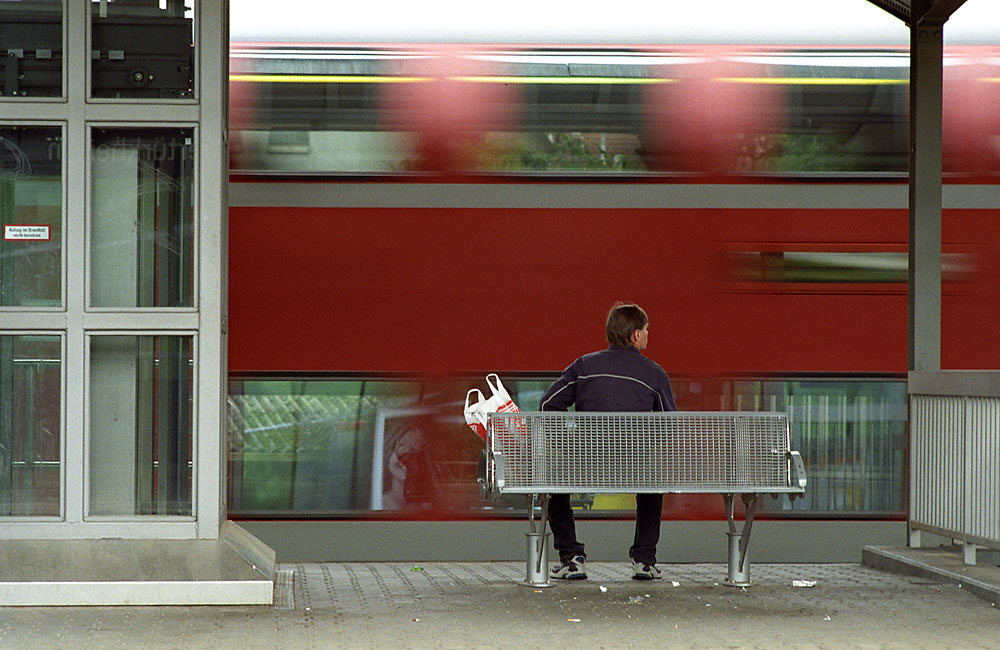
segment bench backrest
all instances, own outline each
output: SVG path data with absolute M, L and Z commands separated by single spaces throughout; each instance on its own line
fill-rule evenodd
M 491 454 L 486 474 L 491 487 L 505 493 L 544 493 L 548 492 L 615 493 L 624 492 L 801 493 L 805 485 L 791 485 L 788 421 L 785 413 L 733 412 L 608 413 L 586 412 L 491 413 L 488 425 L 488 447 Z

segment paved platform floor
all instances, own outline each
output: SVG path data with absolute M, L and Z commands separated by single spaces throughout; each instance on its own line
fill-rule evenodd
M 723 564 L 664 564 L 665 579 L 652 582 L 634 582 L 625 563 L 588 563 L 590 579 L 541 590 L 522 586 L 524 563 L 432 563 L 339 563 L 280 565 L 282 578 L 275 607 L 0 607 L 0 646 L 3 650 L 62 648 L 136 649 L 151 648 L 282 648 L 610 648 L 891 648 L 964 649 L 1000 647 L 1000 608 L 952 582 L 925 576 L 896 575 L 855 564 L 755 564 L 750 571 L 755 585 L 745 590 L 721 585 L 727 569 Z M 793 586 L 797 581 L 815 582 L 814 586 Z

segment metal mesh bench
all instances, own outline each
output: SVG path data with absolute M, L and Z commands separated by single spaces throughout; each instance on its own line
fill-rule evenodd
M 480 484 L 485 496 L 497 498 L 504 494 L 524 494 L 530 497 L 526 585 L 549 586 L 547 564 L 546 501 L 550 493 L 717 493 L 723 496 L 729 528 L 728 585 L 745 586 L 750 585 L 747 548 L 754 515 L 761 496 L 786 494 L 792 499 L 803 494 L 807 483 L 800 453 L 789 449 L 788 417 L 785 413 L 725 412 L 614 413 L 576 412 L 491 413 L 488 424 L 487 447 L 480 460 Z M 733 504 L 738 494 L 746 509 L 746 518 L 742 530 L 737 530 Z M 536 529 L 535 504 L 541 502 L 541 527 Z

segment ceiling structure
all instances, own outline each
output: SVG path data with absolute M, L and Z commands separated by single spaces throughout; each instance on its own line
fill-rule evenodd
M 966 0 L 868 0 L 873 4 L 881 8 L 900 19 L 909 26 L 928 26 L 941 25 L 960 7 L 964 4 Z M 916 17 L 915 23 L 912 19 Z

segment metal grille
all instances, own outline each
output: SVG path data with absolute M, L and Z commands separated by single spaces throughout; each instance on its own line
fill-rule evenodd
M 786 453 L 789 449 L 787 417 L 782 413 L 688 412 L 660 413 L 583 413 L 524 412 L 490 414 L 488 438 L 491 451 L 500 454 L 504 481 L 502 492 L 515 493 L 562 492 L 614 493 L 625 492 L 796 492 L 801 490 L 789 487 L 789 469 Z M 496 466 L 488 468 L 488 476 L 496 473 Z
M 969 496 L 968 529 L 971 538 L 976 539 L 995 548 L 1000 547 L 1000 465 L 997 461 L 1000 457 L 1000 398 L 969 398 L 968 404 L 969 438 L 968 451 L 969 463 L 968 492 Z
M 910 523 L 927 525 L 961 534 L 964 509 L 965 478 L 964 465 L 964 398 L 937 396 L 913 395 L 911 399 L 911 452 Z
M 1000 455 L 1000 398 L 952 396 L 911 395 L 911 448 L 912 462 L 910 490 L 910 527 L 951 535 L 956 538 L 1000 549 L 1000 465 L 995 461 Z

